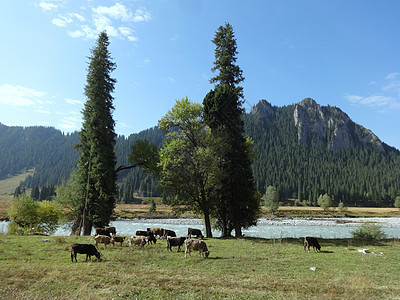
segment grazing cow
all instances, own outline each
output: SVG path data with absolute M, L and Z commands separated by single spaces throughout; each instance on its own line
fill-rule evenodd
M 112 226 L 108 226 L 108 228 L 106 225 L 105 230 L 106 230 L 111 234 L 114 236 L 115 234 L 116 236 L 116 228 Z
M 116 242 L 120 243 L 122 248 L 122 245 L 125 239 L 125 237 L 117 236 L 113 236 L 111 240 L 112 243 L 114 244 Z
M 320 245 L 315 237 L 305 237 L 304 240 L 304 253 L 306 250 L 306 248 L 308 248 L 308 252 L 310 252 L 310 246 L 312 246 L 315 252 L 316 250 L 317 252 L 321 250 L 321 246 Z
M 76 243 L 72 245 L 71 254 L 71 261 L 74 262 L 74 257 L 76 262 L 77 262 L 77 258 L 76 257 L 78 253 L 81 254 L 86 254 L 86 261 L 88 260 L 88 256 L 91 261 L 91 256 L 96 256 L 96 258 L 101 262 L 100 253 L 93 244 L 80 244 Z
M 95 230 L 96 234 L 95 232 L 95 235 L 105 235 L 110 237 L 111 239 L 111 235 L 109 231 L 104 228 L 102 228 L 96 227 Z
M 178 252 L 180 252 L 180 248 L 184 243 L 186 239 L 186 237 L 167 237 L 167 250 L 169 249 L 172 253 L 172 247 L 177 246 L 178 248 Z
M 96 247 L 98 247 L 99 242 L 104 244 L 104 248 L 106 249 L 106 245 L 110 244 L 114 245 L 114 240 L 112 240 L 109 236 L 103 235 L 96 235 L 94 238 Z
M 185 241 L 185 257 L 186 259 L 187 255 L 188 252 L 191 257 L 190 251 L 191 253 L 191 250 L 199 251 L 199 256 L 203 256 L 204 258 L 208 258 L 210 251 L 209 252 L 205 242 L 201 240 L 187 239 Z
M 153 233 L 154 236 L 157 236 L 157 234 L 160 238 L 164 236 L 164 229 L 162 228 L 147 228 L 146 230 Z
M 197 237 L 195 238 L 197 238 L 201 237 L 202 241 L 204 237 L 202 234 L 201 230 L 193 228 L 188 228 L 188 237 L 191 238 L 192 236 L 192 235 Z
M 167 239 L 169 235 L 171 237 L 176 237 L 176 233 L 174 231 L 166 229 L 164 229 L 164 232 L 163 237 Z
M 145 244 L 146 246 L 147 241 L 147 237 L 141 236 L 131 236 L 129 237 L 128 246 L 131 247 L 134 245 L 140 245 L 143 251 Z
M 156 244 L 157 239 L 155 238 L 154 234 L 150 231 L 136 231 L 136 236 L 143 236 L 148 237 L 148 243 L 152 242 L 152 243 Z

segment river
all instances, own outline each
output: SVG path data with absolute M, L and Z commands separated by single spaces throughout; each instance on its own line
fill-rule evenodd
M 259 219 L 257 225 L 243 230 L 243 234 L 248 237 L 269 238 L 299 238 L 307 236 L 312 236 L 322 238 L 352 238 L 351 232 L 365 222 L 370 222 L 382 226 L 382 231 L 386 233 L 389 238 L 400 238 L 400 218 L 391 217 L 389 218 L 292 218 L 276 218 L 272 219 L 264 218 Z M 175 231 L 178 236 L 186 236 L 188 227 L 200 228 L 204 234 L 205 229 L 202 219 L 193 219 L 179 218 L 177 219 L 140 219 L 118 220 L 110 222 L 110 226 L 115 226 L 117 230 L 117 234 L 125 236 L 134 235 L 137 230 L 145 230 L 150 227 L 159 227 L 169 229 Z M 58 236 L 66 236 L 70 234 L 70 224 L 66 223 L 58 228 L 53 235 Z M 0 222 L 0 233 L 6 233 L 9 222 Z M 221 232 L 213 231 L 214 237 L 219 237 Z

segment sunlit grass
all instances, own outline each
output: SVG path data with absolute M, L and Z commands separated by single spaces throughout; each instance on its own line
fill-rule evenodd
M 106 250 L 99 246 L 103 259 L 102 263 L 93 257 L 91 261 L 85 263 L 85 255 L 78 255 L 78 263 L 72 263 L 70 257 L 70 248 L 73 242 L 90 243 L 89 237 L 56 237 L 20 236 L 1 235 L 0 240 L 0 265 L 2 272 L 2 279 L 0 283 L 0 298 L 41 299 L 45 298 L 60 299 L 144 299 L 215 299 L 310 299 L 387 299 L 399 295 L 400 289 L 398 285 L 399 280 L 398 263 L 400 259 L 400 245 L 398 241 L 387 241 L 379 245 L 362 245 L 346 239 L 338 240 L 320 240 L 322 253 L 304 252 L 301 241 L 296 239 L 285 240 L 245 239 L 206 239 L 211 254 L 209 259 L 200 258 L 196 252 L 186 259 L 183 252 L 167 252 L 164 241 L 158 241 L 156 245 L 149 245 L 144 249 L 115 246 Z M 356 250 L 366 247 L 375 254 L 362 254 Z

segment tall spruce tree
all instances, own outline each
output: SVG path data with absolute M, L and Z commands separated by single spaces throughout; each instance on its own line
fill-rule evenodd
M 112 94 L 116 80 L 109 75 L 116 67 L 110 56 L 108 49 L 109 41 L 107 34 L 103 31 L 99 36 L 96 46 L 92 50 L 88 66 L 87 83 L 83 92 L 87 98 L 83 112 L 83 124 L 80 134 L 80 144 L 76 146 L 80 154 L 80 158 L 78 162 L 78 179 L 81 196 L 76 204 L 76 219 L 72 229 L 72 234 L 77 234 L 90 235 L 92 226 L 104 226 L 109 223 L 115 204 L 116 186 L 115 182 L 116 178 L 115 166 L 116 162 L 115 153 L 115 141 L 116 135 L 114 129 L 115 124 L 112 115 L 114 109 Z
M 241 118 L 244 111 L 241 106 L 243 102 L 243 88 L 239 85 L 244 79 L 243 72 L 236 63 L 237 47 L 232 26 L 227 22 L 224 26 L 219 27 L 212 41 L 215 45 L 215 61 L 212 71 L 217 73 L 215 77 L 211 78 L 210 83 L 216 83 L 215 89 L 210 91 L 203 100 L 206 122 L 210 127 L 215 140 L 220 142 L 215 143 L 215 150 L 220 160 L 219 190 L 215 215 L 217 225 L 221 228 L 222 236 L 230 236 L 234 229 L 236 238 L 242 236 L 242 229 L 256 224 L 259 209 L 260 201 L 256 194 L 251 167 L 252 158 L 251 145 L 244 136 L 244 124 Z

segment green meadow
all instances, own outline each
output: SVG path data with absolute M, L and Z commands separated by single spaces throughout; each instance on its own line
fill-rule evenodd
M 164 240 L 158 240 L 157 245 L 146 245 L 145 249 L 127 247 L 127 243 L 104 249 L 103 243 L 99 247 L 103 261 L 99 261 L 93 256 L 91 261 L 85 262 L 85 255 L 78 254 L 78 263 L 71 263 L 70 250 L 73 243 L 93 243 L 90 237 L 20 236 L 0 235 L 0 264 L 1 270 L 0 299 L 213 299 L 391 299 L 400 297 L 400 244 L 398 240 L 387 240 L 379 244 L 371 245 L 357 244 L 352 239 L 334 240 L 320 240 L 322 252 L 304 252 L 302 242 L 297 239 L 270 240 L 262 239 L 205 239 L 211 253 L 209 259 L 199 258 L 197 251 L 185 260 L 183 251 L 178 253 L 176 247 L 172 253 L 167 251 Z M 365 248 L 374 253 L 363 254 L 357 251 Z

